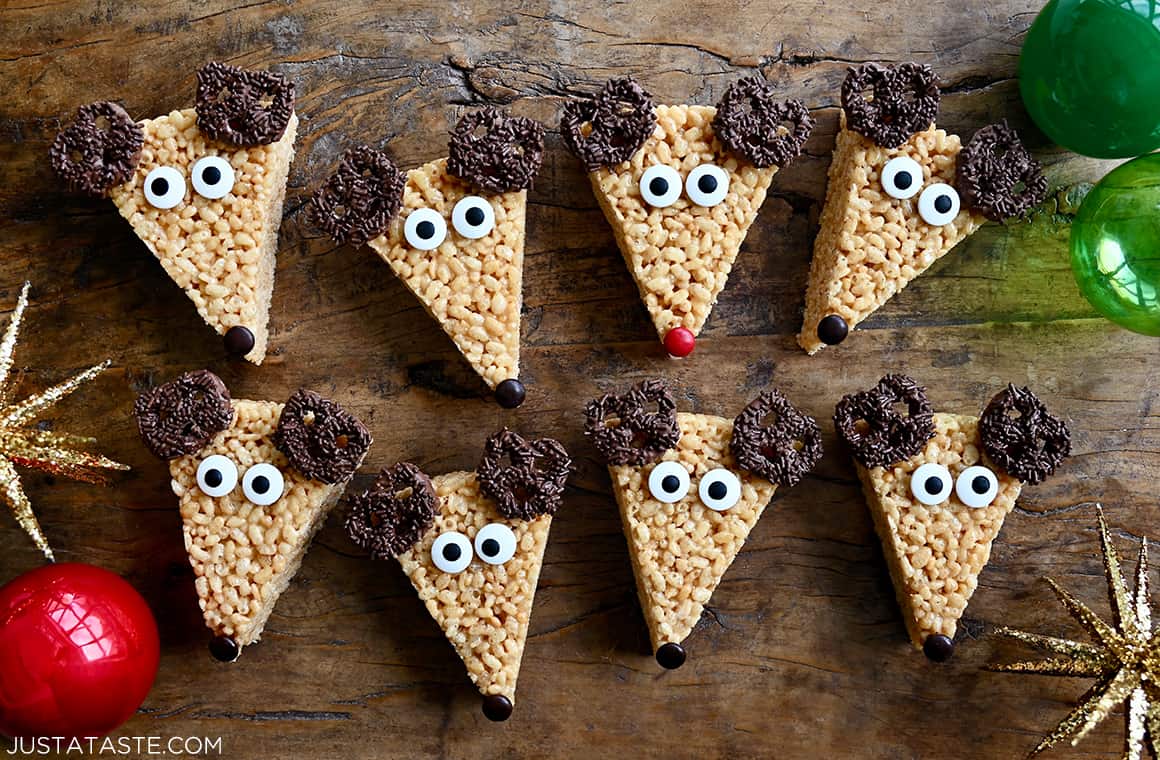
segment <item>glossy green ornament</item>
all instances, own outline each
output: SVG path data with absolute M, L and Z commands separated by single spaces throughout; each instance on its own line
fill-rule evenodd
M 1070 247 L 1073 272 L 1080 289 L 1091 304 L 1104 316 L 1127 329 L 1147 335 L 1160 336 L 1160 154 L 1150 154 L 1123 164 L 1104 177 L 1085 197 L 1073 222 L 1070 235 Z
M 1081 154 L 1101 158 L 1134 157 L 1160 148 L 1160 4 L 1154 0 L 1052 0 L 1042 10 L 1026 36 L 1019 64 L 1020 89 L 1025 106 L 1038 127 L 1059 145 Z

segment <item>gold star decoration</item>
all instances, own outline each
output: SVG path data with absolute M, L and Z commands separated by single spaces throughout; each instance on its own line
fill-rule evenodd
M 1160 735 L 1160 638 L 1154 637 L 1147 579 L 1147 539 L 1142 541 L 1138 559 L 1134 593 L 1129 591 L 1117 554 L 1109 536 L 1102 509 L 1097 506 L 1104 570 L 1108 585 L 1114 623 L 1107 623 L 1050 578 L 1045 579 L 1071 616 L 1084 628 L 1095 643 L 1086 643 L 1004 628 L 998 629 L 997 633 L 1017 640 L 1054 656 L 1045 659 L 987 666 L 993 671 L 1072 677 L 1090 677 L 1098 679 L 1079 700 L 1077 707 L 1030 752 L 1031 757 L 1067 738 L 1073 747 L 1122 703 L 1127 703 L 1124 760 L 1140 760 L 1146 746 L 1155 756 Z
M 44 391 L 17 402 L 12 401 L 11 393 L 15 384 L 10 377 L 19 328 L 28 300 L 30 283 L 25 282 L 8 326 L 0 343 L 0 494 L 22 527 L 50 561 L 55 561 L 53 553 L 33 512 L 31 503 L 23 488 L 16 467 L 35 469 L 89 483 L 108 484 L 108 477 L 101 470 L 129 470 L 128 466 L 99 455 L 77 449 L 95 444 L 95 439 L 50 430 L 34 424 L 34 419 L 106 369 L 111 362 L 106 360 Z

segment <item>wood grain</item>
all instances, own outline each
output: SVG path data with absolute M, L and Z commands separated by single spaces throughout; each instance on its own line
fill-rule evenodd
M 1099 321 L 1074 287 L 1066 257 L 1067 224 L 1078 183 L 1094 181 L 1109 166 L 1062 153 L 1030 128 L 1014 79 L 1021 40 L 1040 4 L 1034 0 L 884 0 L 870 4 L 825 0 L 602 3 L 598 0 L 343 2 L 70 3 L 10 0 L 0 14 L 0 304 L 9 309 L 25 277 L 35 285 L 18 358 L 28 390 L 42 388 L 108 355 L 116 368 L 58 410 L 61 427 L 99 435 L 102 451 L 134 469 L 109 491 L 32 474 L 25 479 L 58 557 L 95 563 L 124 574 L 148 597 L 162 627 L 163 659 L 156 687 L 122 735 L 222 736 L 227 758 L 491 757 L 596 754 L 678 757 L 1019 757 L 1066 714 L 1086 682 L 985 673 L 979 666 L 1018 653 L 984 634 L 997 623 L 1079 637 L 1038 577 L 1048 573 L 1106 614 L 1092 502 L 1102 501 L 1125 549 L 1160 526 L 1160 507 L 1150 489 L 1159 471 L 1158 344 Z M 552 131 L 543 173 L 530 197 L 524 340 L 529 402 L 516 413 L 497 408 L 439 329 L 370 251 L 335 247 L 305 225 L 302 204 L 347 147 L 363 142 L 386 147 L 407 167 L 444 154 L 447 128 L 470 106 L 494 102 L 554 125 L 564 99 L 624 72 L 637 76 L 661 101 L 713 103 L 736 77 L 758 70 L 807 103 L 820 123 L 803 159 L 780 174 L 691 361 L 665 360 L 581 170 Z M 550 540 L 513 718 L 505 726 L 487 724 L 460 664 L 394 564 L 366 561 L 331 520 L 272 617 L 263 641 L 230 667 L 210 660 L 165 467 L 145 453 L 128 416 L 138 390 L 200 366 L 220 372 L 236 397 L 283 399 L 302 384 L 331 395 L 358 412 L 377 438 L 362 477 L 405 456 L 433 473 L 474 466 L 484 437 L 503 423 L 563 440 L 580 467 Z M 654 374 L 670 379 L 684 409 L 734 415 L 755 392 L 774 383 L 817 418 L 827 420 L 839 396 L 897 369 L 925 381 L 940 411 L 976 411 L 1006 381 L 1030 384 L 1071 422 L 1076 454 L 1057 477 L 1031 490 L 1010 518 L 970 607 L 956 660 L 937 667 L 909 647 L 852 467 L 826 424 L 827 456 L 805 483 L 779 493 L 689 640 L 690 663 L 665 674 L 651 660 L 607 475 L 581 437 L 580 407 L 590 397 Z M 196 69 L 209 59 L 277 70 L 297 82 L 302 126 L 287 202 L 272 316 L 271 354 L 263 368 L 224 363 L 215 338 L 108 203 L 78 200 L 59 187 L 46 164 L 47 143 L 78 105 L 102 96 L 118 99 L 139 118 L 191 104 Z M 794 344 L 845 68 L 852 61 L 910 59 L 932 63 L 947 84 L 939 125 L 965 134 L 1003 117 L 1027 134 L 1059 194 L 1033 222 L 984 228 L 875 316 L 845 346 L 808 359 Z M 0 581 L 41 564 L 36 551 L 12 520 L 0 519 Z M 1119 757 L 1123 725 L 1113 719 L 1076 748 L 1058 748 L 1049 757 Z

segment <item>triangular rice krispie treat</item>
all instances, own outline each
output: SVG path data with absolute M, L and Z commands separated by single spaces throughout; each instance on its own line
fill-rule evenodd
M 173 490 L 180 500 L 186 548 L 196 576 L 196 588 L 206 624 L 216 634 L 209 647 L 214 656 L 226 662 L 236 659 L 244 646 L 257 641 L 278 599 L 296 573 L 311 540 L 342 493 L 371 445 L 371 436 L 362 423 L 335 403 L 302 388 L 285 403 L 231 399 L 221 379 L 204 369 L 184 375 L 137 398 L 135 413 L 142 439 L 152 453 L 169 461 Z
M 1011 385 L 992 399 L 980 417 L 933 412 L 923 387 L 904 375 L 887 375 L 875 388 L 842 398 L 833 417 L 839 435 L 851 449 L 912 643 L 934 661 L 944 661 L 953 654 L 955 629 L 977 585 L 978 576 L 990 558 L 991 547 L 1024 484 L 1038 484 L 1050 475 L 1070 452 L 1070 434 L 1064 422 L 1053 416 L 1031 391 Z
M 53 167 L 75 190 L 110 198 L 172 279 L 183 288 L 205 321 L 222 336 L 227 352 L 261 365 L 267 349 L 269 312 L 275 272 L 278 232 L 298 121 L 294 111 L 294 85 L 279 74 L 246 70 L 211 62 L 199 71 L 196 107 L 135 123 L 120 106 L 104 100 L 80 108 L 74 123 L 59 134 L 50 150 Z
M 757 76 L 733 83 L 716 106 L 653 105 L 651 98 L 633 79 L 611 79 L 594 98 L 567 102 L 560 125 L 565 143 L 584 163 L 597 198 L 661 339 L 671 356 L 688 356 L 728 277 L 741 246 L 763 202 L 774 174 L 799 154 L 815 123 L 801 101 L 777 101 L 773 85 Z
M 590 402 L 586 409 L 586 432 L 608 463 L 614 494 L 619 505 L 640 601 L 656 659 L 665 668 L 678 668 L 687 658 L 682 644 L 701 617 L 702 611 L 780 485 L 793 486 L 815 465 L 822 453 L 819 428 L 815 420 L 801 413 L 775 389 L 762 393 L 733 421 L 712 415 L 676 413 L 672 395 L 660 380 L 650 380 L 619 396 L 607 395 Z
M 519 380 L 520 325 L 527 192 L 543 160 L 543 126 L 531 119 L 507 117 L 493 107 L 465 114 L 452 133 L 448 158 L 434 161 L 402 174 L 386 154 L 365 146 L 347 151 L 336 173 L 313 196 L 308 211 L 311 222 L 340 243 L 369 244 L 416 296 L 506 408 L 519 406 L 526 392 Z
M 483 697 L 483 712 L 490 720 L 505 721 L 513 710 L 517 680 L 526 641 L 533 602 L 553 515 L 561 504 L 565 482 L 572 469 L 570 457 L 560 443 L 547 438 L 528 441 L 506 429 L 488 438 L 483 459 L 475 472 L 454 472 L 431 479 L 412 463 L 401 463 L 383 470 L 371 490 L 353 499 L 346 525 L 352 540 L 378 559 L 397 558 L 420 597 L 464 663 L 470 677 Z
M 851 68 L 842 87 L 842 114 L 807 288 L 804 321 L 797 341 L 809 354 L 843 341 L 856 326 L 988 219 L 1001 220 L 1022 214 L 1045 197 L 1048 180 L 1006 122 L 981 128 L 964 147 L 958 137 L 935 127 L 940 95 L 936 76 L 928 66 L 911 63 L 888 67 L 870 63 Z

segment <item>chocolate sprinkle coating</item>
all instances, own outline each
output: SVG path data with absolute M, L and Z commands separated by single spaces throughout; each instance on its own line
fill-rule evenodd
M 1042 202 L 1047 194 L 1048 182 L 1040 167 L 1020 141 L 1015 131 L 1005 121 L 979 129 L 961 150 L 957 158 L 955 185 L 964 203 L 994 221 L 1020 216 L 1034 206 Z M 1021 184 L 1023 188 L 1017 192 L 1016 187 Z
M 438 501 L 431 479 L 412 463 L 402 462 L 382 470 L 370 489 L 349 499 L 351 509 L 345 521 L 346 531 L 353 542 L 370 553 L 373 559 L 391 559 L 407 551 L 424 536 L 434 523 L 438 510 Z M 409 488 L 410 493 L 400 498 Z
M 507 116 L 493 106 L 463 115 L 451 134 L 447 171 L 486 193 L 496 194 L 522 190 L 530 188 L 542 164 L 544 143 L 544 127 L 538 122 L 528 118 Z
M 273 72 L 247 70 L 217 62 L 209 62 L 197 74 L 196 112 L 198 129 L 211 138 L 243 147 L 249 147 L 277 142 L 282 137 L 294 111 L 295 94 L 293 83 L 281 75 Z
M 639 466 L 655 461 L 678 443 L 680 435 L 673 396 L 662 380 L 645 380 L 621 396 L 609 394 L 588 402 L 585 411 L 585 433 L 610 466 L 627 465 Z M 615 425 L 608 425 L 611 417 L 615 421 Z
M 751 76 L 736 82 L 729 87 L 717 105 L 717 112 L 712 122 L 713 130 L 724 145 L 735 154 L 760 168 L 775 166 L 783 167 L 799 155 L 815 124 L 805 105 L 799 100 L 777 101 L 775 87 L 761 76 Z
M 298 389 L 284 405 L 273 439 L 275 446 L 285 455 L 293 466 L 309 479 L 328 484 L 335 484 L 346 480 L 353 475 L 372 442 L 370 433 L 360 421 L 336 403 L 306 389 Z
M 995 396 L 987 406 L 979 421 L 979 431 L 983 447 L 988 457 L 1011 476 L 1031 485 L 1039 484 L 1054 472 L 1071 451 L 1071 438 L 1069 429 L 1063 421 L 1049 413 L 1044 403 L 1026 387 L 1019 388 L 1012 384 Z
M 581 160 L 588 172 L 629 161 L 653 133 L 656 124 L 651 96 L 631 77 L 608 80 L 599 93 L 590 99 L 572 99 L 565 104 L 560 124 L 563 139 L 569 150 Z
M 147 449 L 157 457 L 168 460 L 193 453 L 199 450 L 219 432 L 228 428 L 233 423 L 234 413 L 229 392 L 222 380 L 207 369 L 185 373 L 175 380 L 141 394 L 135 401 L 134 412 L 140 435 Z
M 486 443 L 484 455 L 477 469 L 477 474 L 481 493 L 495 501 L 501 515 L 509 519 L 531 520 L 541 515 L 555 513 L 561 505 L 565 483 L 572 470 L 571 458 L 560 442 L 547 438 L 528 440 L 505 428 L 489 437 Z M 510 464 L 504 464 L 504 457 L 510 458 Z
M 850 448 L 855 458 L 867 468 L 884 467 L 906 460 L 918 453 L 934 435 L 933 410 L 923 387 L 910 377 L 898 374 L 884 376 L 873 389 L 845 396 L 839 402 L 835 410 L 834 421 L 838 434 Z M 898 402 L 907 405 L 907 412 L 905 416 L 893 408 Z M 858 422 L 865 422 L 865 431 L 859 429 Z
M 741 467 L 780 486 L 795 486 L 817 463 L 822 455 L 821 431 L 817 421 L 795 408 L 779 390 L 771 389 L 763 392 L 736 417 L 730 444 L 731 451 Z M 776 417 L 768 425 L 765 421 L 772 416 Z
M 401 207 L 406 178 L 387 154 L 365 145 L 345 151 L 337 170 L 313 195 L 307 208 L 307 220 L 311 225 L 327 234 L 338 243 L 362 245 L 384 232 Z
M 891 66 L 869 63 L 850 68 L 841 90 L 841 101 L 849 127 L 885 148 L 896 148 L 903 144 L 913 135 L 928 128 L 935 120 L 939 108 L 940 96 L 937 77 L 929 66 L 911 62 Z M 873 99 L 866 100 L 864 92 L 873 89 Z
M 137 166 L 144 140 L 143 130 L 120 105 L 107 101 L 100 101 L 83 106 L 78 110 L 73 123 L 58 134 L 49 149 L 50 162 L 54 170 L 74 191 L 102 198 L 111 188 L 128 180 Z

